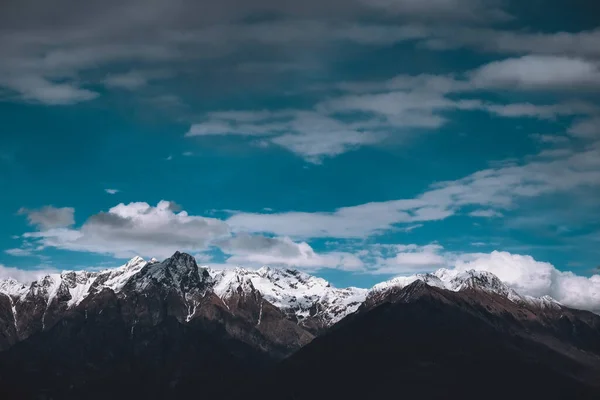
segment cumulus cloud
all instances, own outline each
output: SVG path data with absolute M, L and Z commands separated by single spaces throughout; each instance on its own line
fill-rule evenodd
M 33 209 L 21 208 L 17 214 L 26 215 L 29 223 L 43 229 L 48 229 L 66 227 L 73 225 L 75 223 L 74 216 L 74 208 L 69 207 L 57 208 L 53 206 L 46 206 L 39 209 Z
M 190 215 L 185 211 L 176 212 L 179 207 L 168 201 L 161 201 L 155 207 L 143 202 L 124 204 L 122 203 L 104 212 L 93 215 L 78 229 L 44 226 L 44 230 L 24 234 L 25 238 L 35 241 L 43 247 L 53 247 L 68 250 L 109 254 L 119 258 L 128 258 L 138 255 L 149 257 L 165 258 L 178 250 L 194 252 L 204 250 L 210 241 L 229 234 L 229 227 L 221 220 Z
M 537 297 L 548 295 L 565 305 L 577 308 L 600 312 L 600 275 L 594 275 L 590 277 L 579 276 L 571 272 L 560 271 L 549 263 L 537 261 L 532 256 L 513 254 L 506 252 L 495 251 L 489 254 L 474 255 L 472 260 L 466 261 L 460 261 L 456 262 L 456 268 L 461 271 L 473 269 L 491 272 L 497 276 L 504 282 L 521 294 Z
M 31 254 L 49 247 L 65 250 L 106 254 L 119 258 L 128 258 L 138 255 L 146 257 L 166 258 L 176 251 L 188 251 L 192 253 L 200 253 L 212 246 L 218 247 L 228 258 L 226 263 L 252 266 L 269 265 L 278 265 L 313 270 L 324 268 L 334 268 L 348 270 L 360 270 L 363 266 L 362 260 L 350 253 L 340 252 L 317 253 L 307 242 L 295 242 L 287 237 L 269 237 L 248 234 L 243 232 L 231 237 L 230 228 L 226 222 L 219 219 L 190 215 L 177 204 L 169 201 L 161 201 L 155 207 L 143 202 L 116 205 L 106 212 L 100 212 L 89 217 L 80 228 L 70 228 L 71 220 L 68 225 L 58 224 L 53 220 L 43 219 L 37 214 L 31 214 L 39 231 L 23 234 L 25 248 L 6 250 L 8 254 L 17 255 Z
M 600 313 L 600 274 L 589 277 L 581 276 L 569 271 L 560 271 L 549 263 L 536 260 L 529 255 L 512 254 L 508 252 L 496 251 L 489 253 L 457 253 L 445 251 L 442 246 L 435 244 L 421 246 L 410 243 L 410 245 L 374 245 L 369 250 L 371 265 L 367 272 L 374 274 L 387 274 L 405 276 L 410 279 L 410 274 L 432 272 L 440 268 L 446 268 L 462 272 L 472 270 L 489 272 L 495 275 L 502 281 L 520 294 L 536 297 L 549 296 L 569 307 L 588 310 Z M 485 245 L 482 243 L 475 243 L 472 245 Z
M 105 189 L 105 192 L 109 194 L 113 195 L 119 192 L 119 190 L 117 189 Z

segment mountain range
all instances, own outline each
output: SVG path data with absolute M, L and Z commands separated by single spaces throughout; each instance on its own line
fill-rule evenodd
M 190 397 L 307 399 L 322 398 L 379 398 L 395 394 L 409 398 L 448 398 L 450 392 L 461 398 L 600 398 L 600 315 L 568 308 L 548 297 L 536 298 L 520 295 L 489 272 L 438 269 L 435 273 L 396 278 L 367 289 L 334 287 L 324 280 L 295 270 L 270 268 L 217 270 L 198 266 L 193 256 L 178 252 L 162 262 L 136 257 L 121 267 L 98 272 L 72 271 L 48 275 L 27 285 L 13 280 L 0 281 L 0 386 L 7 398 L 24 399 L 138 398 L 153 399 Z

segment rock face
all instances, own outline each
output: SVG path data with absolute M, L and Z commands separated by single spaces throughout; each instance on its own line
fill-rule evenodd
M 241 268 L 219 271 L 199 267 L 192 256 L 177 252 L 164 262 L 135 258 L 119 268 L 98 272 L 72 271 L 50 275 L 26 285 L 13 280 L 0 281 L 0 384 L 4 398 L 30 399 L 176 398 L 201 395 L 211 398 L 379 398 L 399 390 L 408 398 L 447 398 L 448 393 L 461 393 L 460 398 L 556 398 L 557 393 L 570 393 L 569 398 L 600 398 L 600 317 L 592 313 L 570 309 L 547 297 L 537 299 L 520 295 L 488 272 L 440 270 L 434 273 L 392 279 L 368 290 L 355 288 L 337 289 L 322 279 L 292 270 L 264 268 L 255 271 Z

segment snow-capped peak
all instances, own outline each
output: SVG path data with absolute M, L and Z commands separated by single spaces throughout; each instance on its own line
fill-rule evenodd
M 26 292 L 29 286 L 16 280 L 12 278 L 7 278 L 9 279 L 0 280 L 0 293 L 2 293 L 11 296 L 19 296 Z
M 480 290 L 491 293 L 494 293 L 507 298 L 512 301 L 521 301 L 522 297 L 504 283 L 495 275 L 489 272 L 472 270 L 462 271 L 444 269 L 440 269 L 434 273 L 441 281 L 445 283 L 447 289 L 454 291 L 458 291 L 470 289 Z
M 218 271 L 210 271 L 216 283 L 212 290 L 222 299 L 226 299 L 236 293 L 257 290 L 263 298 L 289 315 L 293 316 L 300 322 L 309 317 L 320 319 L 324 324 L 328 326 L 338 321 L 350 313 L 354 312 L 366 297 L 367 289 L 352 288 L 340 289 L 332 287 L 330 283 L 325 280 L 296 270 L 265 267 L 255 270 L 250 270 L 239 267 L 234 269 Z
M 134 268 L 138 265 L 145 262 L 145 261 L 142 257 L 138 256 L 135 256 L 124 265 L 123 267 L 126 269 Z
M 403 288 L 418 280 L 422 281 L 429 285 L 456 292 L 467 290 L 478 290 L 499 295 L 515 303 L 525 303 L 542 307 L 555 307 L 560 306 L 560 303 L 548 296 L 537 298 L 521 295 L 504 283 L 495 275 L 487 271 L 446 269 L 442 268 L 432 273 L 398 277 L 376 285 L 372 288 L 371 293 L 378 294 L 391 288 Z

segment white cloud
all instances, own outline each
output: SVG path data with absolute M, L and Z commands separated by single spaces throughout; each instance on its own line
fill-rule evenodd
M 536 297 L 549 296 L 569 307 L 588 310 L 600 313 L 600 275 L 594 275 L 590 277 L 580 276 L 568 271 L 561 271 L 557 269 L 550 263 L 538 261 L 528 255 L 513 254 L 506 252 L 494 251 L 490 253 L 454 253 L 444 251 L 442 246 L 435 244 L 420 246 L 413 244 L 409 245 L 376 245 L 369 249 L 370 253 L 375 256 L 373 265 L 368 268 L 367 272 L 374 274 L 394 274 L 404 276 L 417 273 L 432 272 L 440 268 L 447 268 L 459 271 L 475 270 L 480 271 L 487 271 L 495 275 L 502 281 L 520 294 Z M 486 243 L 472 243 L 476 246 L 482 246 Z
M 586 78 L 576 66 L 585 61 L 549 56 L 527 56 L 519 59 L 511 59 L 490 63 L 467 74 L 460 79 L 452 75 L 433 75 L 429 74 L 411 75 L 401 74 L 384 81 L 341 82 L 326 88 L 337 93 L 315 103 L 310 109 L 258 110 L 234 110 L 209 112 L 204 116 L 204 120 L 191 125 L 185 137 L 236 136 L 256 137 L 255 145 L 263 147 L 273 144 L 280 146 L 303 157 L 308 161 L 318 163 L 325 157 L 333 157 L 360 147 L 376 144 L 392 137 L 396 142 L 424 131 L 431 131 L 448 123 L 448 111 L 483 111 L 505 118 L 525 117 L 551 120 L 563 116 L 573 116 L 586 117 L 600 113 L 600 107 L 592 103 L 572 100 L 553 104 L 537 104 L 526 102 L 503 104 L 490 102 L 474 98 L 457 100 L 450 95 L 460 93 L 478 94 L 479 90 L 502 86 L 519 89 L 564 83 L 568 88 L 577 83 L 573 79 L 588 87 L 586 79 L 596 79 L 592 73 Z M 569 61 L 575 64 L 575 70 L 570 74 L 564 70 Z M 543 68 L 548 70 L 547 77 L 539 70 Z M 350 122 L 343 117 L 359 117 Z
M 469 213 L 468 215 L 474 217 L 490 218 L 501 217 L 503 216 L 503 214 L 495 210 L 487 209 L 482 209 L 480 210 L 476 210 Z
M 518 103 L 506 104 L 480 103 L 471 109 L 479 109 L 499 116 L 508 118 L 523 117 L 543 119 L 547 119 L 551 120 L 561 116 L 574 116 L 591 115 L 600 111 L 599 107 L 590 103 L 582 102 L 564 102 L 566 103 L 546 104 Z
M 357 238 L 368 236 L 391 228 L 396 223 L 410 223 L 444 219 L 453 213 L 442 206 L 431 206 L 421 199 L 410 199 L 376 203 L 369 203 L 352 207 L 341 208 L 333 212 L 317 212 L 313 213 L 303 212 L 271 213 L 267 214 L 253 213 L 236 213 L 226 221 L 235 231 L 256 232 L 267 232 L 282 236 L 287 236 L 307 238 L 316 237 Z
M 310 161 L 317 162 L 324 156 L 335 156 L 361 146 L 381 141 L 385 135 L 361 129 L 354 129 L 350 126 L 332 118 L 313 113 L 300 113 L 290 124 L 290 132 L 271 139 L 271 142 L 303 156 Z
M 48 269 L 24 269 L 9 267 L 0 264 L 0 280 L 9 279 L 14 279 L 22 283 L 28 283 L 34 281 L 43 277 L 51 273 L 56 273 L 56 270 Z
M 445 267 L 449 261 L 441 253 L 443 247 L 436 244 L 432 244 L 421 246 L 412 244 L 410 245 L 399 245 L 385 246 L 384 254 L 376 251 L 376 256 L 373 261 L 375 267 L 368 270 L 370 274 L 394 274 L 426 272 L 438 268 Z
M 477 69 L 471 73 L 471 81 L 476 87 L 487 88 L 543 89 L 590 89 L 600 87 L 600 69 L 597 64 L 583 59 L 558 56 L 528 55 L 518 58 L 513 58 L 489 63 Z
M 119 192 L 119 190 L 117 189 L 105 189 L 105 192 L 109 194 L 113 195 Z
M 270 233 L 279 236 L 289 236 L 295 238 L 335 237 L 340 238 L 362 238 L 392 229 L 398 224 L 411 224 L 428 221 L 442 220 L 456 214 L 464 206 L 479 206 L 486 210 L 486 217 L 492 212 L 500 214 L 502 210 L 514 206 L 517 201 L 554 193 L 566 193 L 578 188 L 600 186 L 600 145 L 577 152 L 559 154 L 552 158 L 534 157 L 527 163 L 502 165 L 477 172 L 461 179 L 437 183 L 431 186 L 429 190 L 413 198 L 402 199 L 382 202 L 373 202 L 339 209 L 329 212 L 311 212 L 247 213 L 239 212 L 232 215 L 227 221 L 234 231 Z
M 75 82 L 61 83 L 56 83 L 42 77 L 31 75 L 22 75 L 9 80 L 7 77 L 0 77 L 0 84 L 20 93 L 24 100 L 42 103 L 50 105 L 69 105 L 81 102 L 92 100 L 99 96 L 98 93 L 78 87 Z
M 353 254 L 341 252 L 333 252 L 320 254 L 316 253 L 308 243 L 304 242 L 296 243 L 287 237 L 279 238 L 271 238 L 243 234 L 217 243 L 225 253 L 232 254 L 227 260 L 227 264 L 236 264 L 254 266 L 266 265 L 291 267 L 303 269 L 314 270 L 325 268 L 332 268 L 350 271 L 361 270 L 364 266 L 361 260 Z
M 34 253 L 29 249 L 19 248 L 11 248 L 13 249 L 8 249 L 4 251 L 7 254 L 17 257 L 25 257 L 30 256 Z
M 204 250 L 212 240 L 229 235 L 229 227 L 222 220 L 189 215 L 184 211 L 175 212 L 178 208 L 172 202 L 162 201 L 154 207 L 142 202 L 125 204 L 121 203 L 105 212 L 93 215 L 78 229 L 54 228 L 25 234 L 24 238 L 34 241 L 44 247 L 53 247 L 68 250 L 109 254 L 119 258 L 129 258 L 139 254 L 145 257 L 167 258 L 177 250 L 195 252 Z
M 589 138 L 595 139 L 596 138 L 600 138 L 600 117 L 591 117 L 593 118 L 582 119 L 578 120 L 569 128 L 568 133 L 575 137 L 588 139 Z
M 37 226 L 43 229 L 59 228 L 73 225 L 75 223 L 74 216 L 74 208 L 69 207 L 57 208 L 53 206 L 46 206 L 39 209 L 33 209 L 21 208 L 18 212 L 18 214 L 27 216 L 29 224 Z
M 578 276 L 571 272 L 558 271 L 552 264 L 538 261 L 530 256 L 495 251 L 490 254 L 473 255 L 471 261 L 458 261 L 455 267 L 459 270 L 481 270 L 490 272 L 498 276 L 501 280 L 521 294 L 538 297 L 548 295 L 567 306 L 600 312 L 600 274 L 589 277 Z
M 211 112 L 207 121 L 192 125 L 186 135 L 187 137 L 232 135 L 265 137 L 261 143 L 271 143 L 282 147 L 307 159 L 307 161 L 318 163 L 324 157 L 329 157 L 341 154 L 357 147 L 378 142 L 385 138 L 385 134 L 353 126 L 326 115 L 311 111 L 293 110 L 285 110 L 280 112 L 250 111 Z
M 45 220 L 39 231 L 24 234 L 25 244 L 38 251 L 51 247 L 67 250 L 107 254 L 120 258 L 129 258 L 139 254 L 145 257 L 166 258 L 176 251 L 186 251 L 198 254 L 212 246 L 217 246 L 228 256 L 227 263 L 255 266 L 260 265 L 282 265 L 304 269 L 317 270 L 323 268 L 335 268 L 347 270 L 360 270 L 363 266 L 362 260 L 352 254 L 343 252 L 318 253 L 306 242 L 296 243 L 287 237 L 273 238 L 250 235 L 242 232 L 234 236 L 230 236 L 230 229 L 226 222 L 218 219 L 190 215 L 174 202 L 162 201 L 154 207 L 146 203 L 138 203 L 120 204 L 108 210 L 92 216 L 78 229 L 49 224 Z M 13 255 L 21 255 L 30 249 L 13 249 L 6 252 Z

